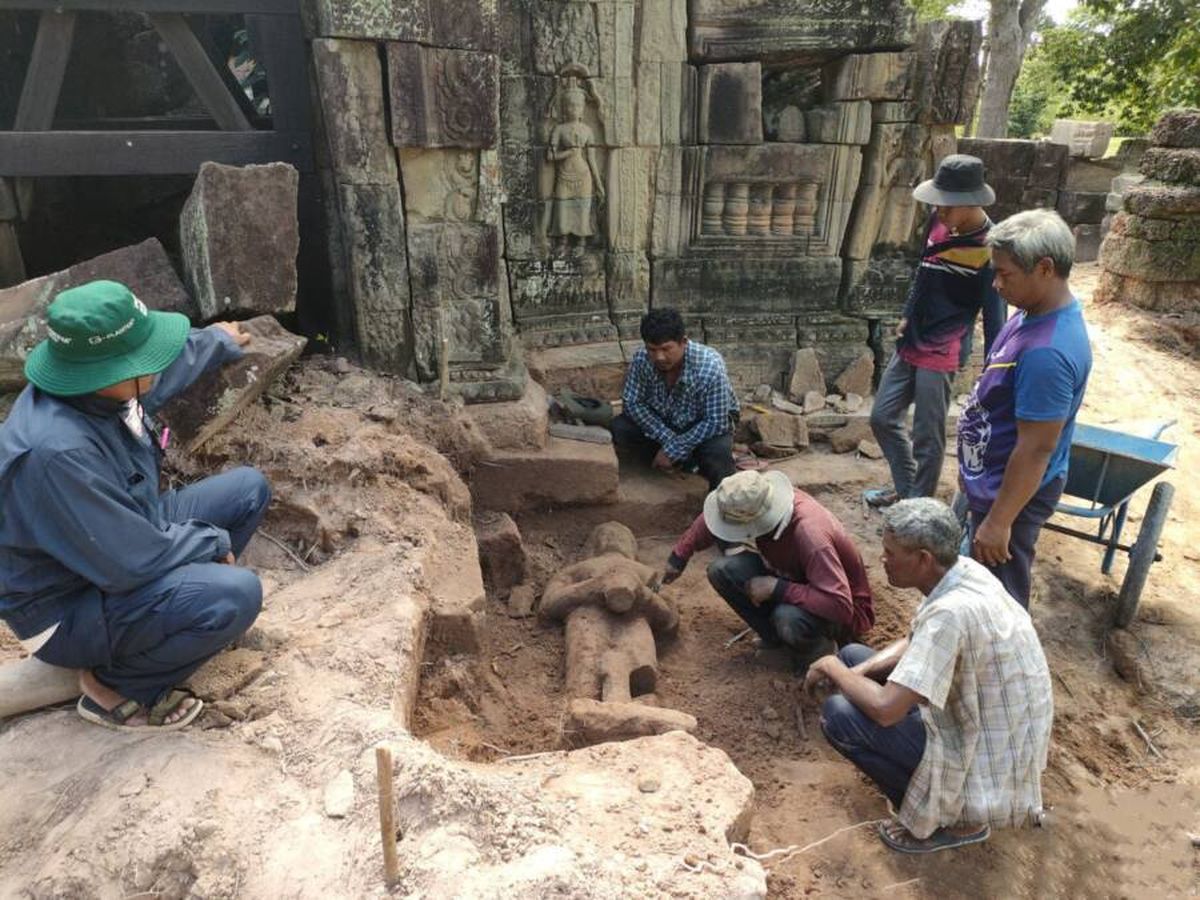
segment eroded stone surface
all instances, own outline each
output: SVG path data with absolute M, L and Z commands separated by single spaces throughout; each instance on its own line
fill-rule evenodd
M 300 243 L 297 213 L 299 173 L 286 163 L 237 167 L 208 162 L 201 166 L 191 193 L 180 215 L 180 244 L 185 277 L 204 319 L 288 312 L 294 310 L 298 282 L 296 263 Z

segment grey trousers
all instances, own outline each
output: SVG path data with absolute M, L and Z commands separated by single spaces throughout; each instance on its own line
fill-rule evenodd
M 934 496 L 942 470 L 946 441 L 945 422 L 950 399 L 954 373 L 939 372 L 912 366 L 895 353 L 882 376 L 870 417 L 870 425 L 889 465 L 895 490 L 901 498 Z M 906 429 L 906 417 L 909 406 L 916 404 L 911 439 Z

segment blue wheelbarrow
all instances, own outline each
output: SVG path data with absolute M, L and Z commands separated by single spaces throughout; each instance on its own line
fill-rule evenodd
M 1117 627 L 1125 627 L 1133 620 L 1151 565 L 1162 559 L 1158 546 L 1174 494 L 1174 486 L 1162 481 L 1154 486 L 1136 539 L 1130 545 L 1120 542 L 1130 500 L 1139 489 L 1175 465 L 1179 447 L 1157 439 L 1173 422 L 1165 422 L 1156 428 L 1151 439 L 1097 426 L 1077 424 L 1072 440 L 1067 483 L 1055 512 L 1097 521 L 1095 534 L 1051 522 L 1046 523 L 1045 528 L 1105 547 L 1101 570 L 1106 575 L 1110 573 L 1116 552 L 1128 553 L 1129 563 L 1119 592 L 1114 622 Z

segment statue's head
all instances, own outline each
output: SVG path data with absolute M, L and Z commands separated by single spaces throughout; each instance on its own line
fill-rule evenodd
M 586 93 L 582 88 L 572 87 L 564 91 L 562 99 L 562 109 L 564 118 L 570 121 L 578 121 L 582 119 L 586 106 Z

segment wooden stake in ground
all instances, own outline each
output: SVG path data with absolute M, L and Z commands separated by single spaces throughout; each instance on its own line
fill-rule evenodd
M 380 827 L 384 858 L 386 882 L 390 885 L 395 883 L 399 878 L 399 870 L 394 812 L 393 762 L 391 751 L 386 747 L 376 747 L 376 756 Z

